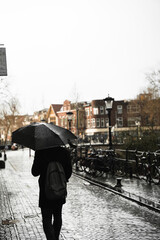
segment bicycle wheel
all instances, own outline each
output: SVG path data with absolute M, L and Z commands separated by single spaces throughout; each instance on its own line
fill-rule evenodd
M 94 174 L 95 177 L 102 177 L 104 173 L 104 171 L 96 170 Z
M 151 167 L 151 172 L 152 180 L 154 183 L 159 184 L 160 182 L 160 167 L 153 165 Z

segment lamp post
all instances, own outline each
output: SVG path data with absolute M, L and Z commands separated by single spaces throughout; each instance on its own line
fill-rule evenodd
M 67 114 L 66 112 L 69 124 L 69 129 L 71 132 L 71 125 L 72 117 L 73 113 L 71 112 L 67 112 Z
M 78 138 L 79 132 L 79 128 L 78 130 L 79 122 L 79 110 L 77 106 L 76 109 L 76 134 Z
M 109 149 L 112 149 L 112 142 L 111 127 L 111 112 L 113 104 L 114 98 L 108 96 L 108 97 L 104 99 L 105 103 L 105 106 L 108 113 L 109 121 Z
M 140 137 L 140 123 L 141 125 L 140 121 L 137 120 L 136 119 L 135 124 L 137 127 L 137 141 Z

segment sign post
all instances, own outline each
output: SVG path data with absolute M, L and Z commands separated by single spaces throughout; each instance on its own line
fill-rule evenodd
M 7 65 L 6 54 L 6 50 L 4 46 L 0 44 L 0 76 L 7 76 Z

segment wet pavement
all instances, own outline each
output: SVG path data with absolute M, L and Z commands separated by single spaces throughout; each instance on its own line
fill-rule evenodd
M 108 190 L 115 191 L 119 192 L 119 195 L 138 203 L 160 213 L 160 184 L 150 183 L 147 182 L 145 178 L 141 179 L 139 179 L 136 177 L 130 178 L 126 176 L 116 176 L 118 175 L 112 176 L 111 174 L 107 174 L 101 177 L 92 177 L 91 175 L 84 172 L 76 171 L 74 170 L 77 175 L 87 178 L 89 180 L 102 184 L 108 188 Z M 119 182 L 120 180 L 121 186 L 122 187 L 116 187 Z
M 88 182 L 73 175 L 68 185 L 68 195 L 67 202 L 63 208 L 63 224 L 60 239 L 75 240 L 105 240 L 109 239 L 118 240 L 125 240 L 127 239 L 138 240 L 160 239 L 160 214 L 150 210 L 131 201 L 129 201 L 111 192 L 93 185 Z M 39 239 L 45 239 L 42 227 L 40 210 L 38 207 L 38 178 L 34 178 L 31 174 L 30 171 L 33 160 L 33 156 L 29 157 L 29 151 L 27 150 L 9 151 L 7 153 L 6 169 L 0 169 L 0 239 L 3 240 L 30 239 L 34 240 Z M 153 186 L 148 187 L 145 182 L 141 183 L 137 180 L 136 181 L 132 180 L 122 179 L 123 188 L 128 191 L 136 192 L 138 195 L 143 192 L 143 196 L 146 196 L 148 191 L 148 197 L 155 201 L 157 201 L 159 194 L 159 186 L 156 186 L 157 192 Z M 109 177 L 104 180 L 111 184 L 115 185 L 116 181 L 117 180 Z M 35 155 L 32 150 L 32 155 Z

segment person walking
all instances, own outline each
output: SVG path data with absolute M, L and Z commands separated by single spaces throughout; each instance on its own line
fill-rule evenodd
M 47 171 L 47 169 L 49 162 L 54 161 L 58 161 L 61 163 L 64 170 L 67 182 L 69 182 L 68 181 L 72 174 L 72 167 L 70 155 L 69 151 L 66 148 L 62 147 L 55 147 L 53 148 L 46 149 L 42 150 L 39 150 L 35 151 L 35 155 L 34 160 L 31 171 L 32 175 L 36 177 L 36 176 L 40 176 L 39 179 L 39 206 L 41 209 L 43 228 L 44 232 L 46 236 L 47 240 L 59 240 L 59 237 L 62 225 L 62 208 L 66 201 L 66 197 L 56 200 L 48 200 L 45 193 L 45 183 Z

